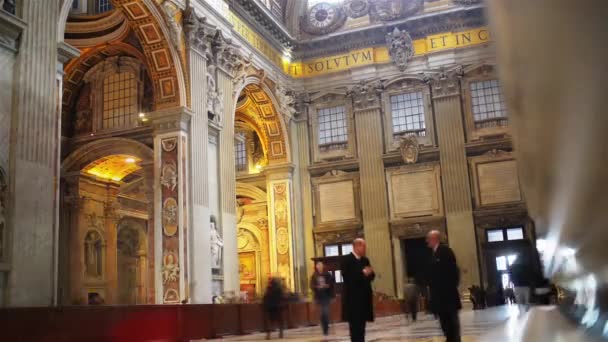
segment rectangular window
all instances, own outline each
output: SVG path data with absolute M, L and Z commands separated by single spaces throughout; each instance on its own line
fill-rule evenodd
M 247 169 L 248 163 L 247 159 L 246 142 L 243 140 L 238 140 L 236 141 L 235 142 L 235 149 L 236 167 L 237 171 L 246 171 Z
M 482 128 L 506 126 L 508 123 L 505 102 L 500 86 L 497 80 L 485 80 L 483 81 L 471 82 L 470 86 L 471 90 L 471 96 L 473 116 L 473 120 L 475 124 L 475 128 Z
M 342 252 L 341 256 L 342 255 L 347 255 L 351 253 L 352 253 L 353 249 L 353 244 L 351 243 L 349 244 L 344 244 L 341 246 Z
M 344 106 L 337 106 L 335 107 L 319 109 L 318 114 L 319 130 L 319 145 L 322 146 L 336 144 L 346 144 L 348 137 L 346 115 Z
M 79 7 L 79 0 L 73 0 L 72 4 L 72 8 L 73 10 L 77 10 Z
M 421 92 L 411 92 L 413 93 L 408 93 L 390 96 L 392 119 L 393 135 L 412 134 L 419 136 L 425 136 L 426 132 L 423 93 Z
M 507 232 L 507 240 L 520 240 L 524 239 L 523 229 L 520 227 L 516 228 L 510 228 L 506 230 Z
M 108 11 L 112 9 L 111 1 L 109 0 L 97 0 L 97 13 L 103 13 Z
M 123 72 L 110 75 L 103 80 L 103 93 L 104 97 L 102 123 L 102 128 L 106 129 L 125 128 L 131 127 L 135 124 L 137 119 L 136 115 L 137 109 L 137 82 L 133 73 L 127 72 Z
M 507 260 L 506 256 L 498 256 L 500 257 L 496 257 L 496 270 L 499 271 L 506 271 L 507 269 Z
M 340 250 L 339 245 L 328 245 L 326 246 L 325 247 L 325 255 L 326 257 L 335 256 L 339 256 L 340 254 Z
M 504 241 L 504 236 L 503 231 L 502 229 L 498 229 L 496 230 L 488 230 L 487 232 L 488 242 L 495 242 Z

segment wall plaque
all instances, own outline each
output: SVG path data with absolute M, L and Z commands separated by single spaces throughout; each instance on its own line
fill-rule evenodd
M 322 223 L 346 220 L 351 220 L 356 218 L 355 203 L 353 184 L 352 180 L 320 184 L 319 185 L 320 215 Z
M 428 168 L 411 172 L 395 173 L 389 175 L 390 184 L 391 202 L 393 217 L 407 217 L 427 215 L 431 215 L 440 213 L 439 185 L 437 174 L 433 168 Z
M 482 206 L 496 204 L 514 202 L 518 202 L 522 200 L 519 183 L 516 160 L 507 160 L 477 164 L 477 171 L 479 186 L 480 203 Z

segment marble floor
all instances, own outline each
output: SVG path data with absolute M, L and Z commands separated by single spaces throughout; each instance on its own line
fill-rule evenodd
M 414 341 L 419 342 L 443 342 L 444 338 L 438 323 L 431 315 L 424 315 L 415 323 L 408 322 L 405 317 L 401 315 L 376 319 L 377 321 L 368 325 L 366 339 L 370 342 Z M 464 310 L 460 313 L 463 342 L 478 342 L 480 336 L 505 324 L 509 319 L 517 316 L 518 312 L 514 306 L 505 306 L 479 311 Z M 345 342 L 350 341 L 346 323 L 332 324 L 330 337 L 322 338 L 319 327 L 311 327 L 286 330 L 284 341 L 319 342 L 323 341 L 332 342 Z M 265 340 L 265 334 L 259 333 L 243 336 L 227 337 L 212 341 L 254 341 Z M 272 336 L 275 340 L 279 340 L 276 331 Z

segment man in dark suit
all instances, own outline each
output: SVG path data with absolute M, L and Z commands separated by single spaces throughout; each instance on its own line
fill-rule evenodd
M 433 255 L 430 266 L 429 273 L 430 300 L 431 310 L 435 315 L 439 317 L 441 327 L 446 338 L 446 342 L 461 342 L 460 331 L 460 325 L 458 313 L 461 308 L 460 296 L 458 289 L 460 278 L 460 272 L 453 251 L 447 246 L 440 243 L 441 239 L 440 232 L 434 230 L 427 234 L 427 246 L 433 250 Z
M 375 275 L 369 260 L 366 256 L 366 242 L 362 239 L 356 239 L 353 243 L 353 252 L 343 258 L 341 269 L 344 282 L 342 289 L 342 312 L 343 320 L 348 322 L 352 342 L 365 342 L 365 334 L 366 322 L 374 320 L 372 289 L 371 283 L 374 279 Z

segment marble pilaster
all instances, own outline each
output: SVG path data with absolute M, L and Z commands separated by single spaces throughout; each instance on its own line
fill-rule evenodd
M 379 95 L 379 85 L 375 83 L 357 85 L 351 91 L 357 131 L 356 136 L 359 160 L 359 169 L 361 184 L 361 205 L 365 239 L 367 243 L 367 253 L 376 274 L 374 285 L 375 291 L 394 296 L 395 288 L 393 266 L 393 259 L 391 251 L 391 239 L 388 221 L 388 206 L 383 157 L 383 146 L 381 110 Z
M 23 22 L 28 23 L 20 38 L 19 50 L 13 76 L 14 93 L 13 100 L 9 157 L 9 229 L 12 233 L 11 270 L 9 275 L 8 304 L 12 306 L 43 306 L 52 305 L 55 301 L 54 293 L 55 287 L 54 258 L 57 215 L 57 172 L 59 136 L 57 121 L 57 106 L 58 102 L 56 77 L 57 57 L 57 17 L 48 13 L 59 13 L 59 1 L 27 1 L 22 3 L 21 11 Z
M 176 304 L 189 299 L 190 288 L 189 277 L 189 268 L 190 252 L 188 244 L 190 232 L 189 206 L 190 198 L 189 173 L 188 160 L 190 156 L 188 141 L 188 126 L 193 113 L 184 107 L 150 113 L 149 116 L 154 128 L 154 168 L 157 172 L 154 178 L 154 201 L 155 207 L 154 226 L 155 276 L 156 304 Z
M 431 81 L 433 101 L 435 112 L 438 140 L 440 151 L 440 162 L 442 173 L 442 184 L 449 244 L 456 256 L 461 272 L 461 289 L 465 289 L 475 284 L 479 285 L 480 277 L 479 278 L 478 258 L 476 249 L 471 247 L 471 241 L 476 241 L 474 224 L 472 212 L 471 193 L 465 145 L 465 135 L 462 114 L 460 92 L 460 80 L 454 75 L 440 75 Z

